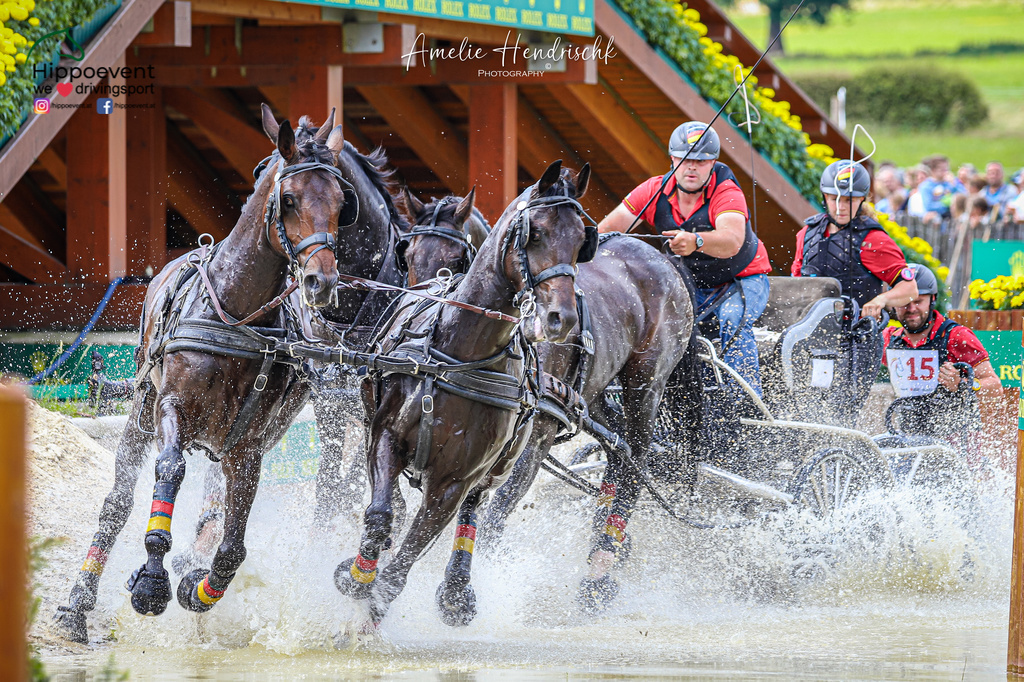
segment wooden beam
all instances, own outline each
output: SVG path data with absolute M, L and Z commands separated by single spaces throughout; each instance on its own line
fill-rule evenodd
M 288 110 L 288 117 L 293 127 L 298 126 L 301 116 L 306 115 L 317 125 L 323 122 L 329 114 L 328 93 L 328 65 L 312 65 L 294 68 L 289 85 Z
M 44 250 L 63 260 L 66 255 L 66 245 L 65 216 L 52 203 L 49 198 L 27 174 L 17 184 L 0 206 L 5 206 L 31 236 L 32 241 L 37 241 Z
M 470 86 L 469 123 L 469 182 L 476 187 L 475 205 L 493 224 L 518 194 L 517 127 L 517 87 L 511 84 Z
M 367 100 L 388 124 L 454 194 L 463 195 L 468 191 L 467 146 L 452 129 L 452 125 L 436 112 L 428 99 L 418 89 L 389 86 L 358 87 L 359 93 Z
M 249 178 L 253 170 L 260 160 L 265 157 L 272 144 L 264 133 L 253 128 L 246 122 L 210 102 L 202 91 L 173 88 L 165 88 L 163 97 L 166 104 L 188 117 L 218 149 L 238 173 L 244 178 Z
M 267 19 L 286 20 L 307 23 L 321 23 L 321 10 L 318 6 L 287 2 L 280 2 L 276 0 L 192 0 L 192 11 L 220 15 L 225 15 L 232 18 Z
M 209 233 L 219 241 L 223 239 L 230 233 L 240 213 L 240 207 L 234 197 L 223 185 L 185 138 L 173 125 L 167 128 L 167 161 L 169 170 L 167 194 L 167 200 L 189 223 L 197 233 Z M 263 148 L 270 149 L 269 143 Z
M 156 12 L 148 25 L 152 30 L 140 33 L 134 39 L 132 44 L 136 46 L 165 47 L 187 47 L 191 45 L 192 28 L 191 3 L 186 0 L 172 0 L 163 4 Z
M 72 277 L 91 282 L 107 282 L 126 273 L 126 110 L 113 108 L 109 114 L 98 114 L 96 108 L 97 97 L 93 94 L 73 116 L 67 127 L 67 163 L 69 172 L 67 198 L 67 265 Z
M 27 446 L 29 424 L 24 390 L 19 387 L 0 386 L 0 547 L 3 547 L 4 559 L 0 564 L 0 603 L 5 605 L 0 611 L 0 677 L 11 682 L 23 682 L 27 679 L 26 606 L 26 592 L 28 561 L 28 538 L 26 534 L 27 519 L 30 511 L 27 505 L 26 486 L 28 453 Z
M 79 331 L 89 320 L 108 287 L 104 284 L 39 285 L 27 284 L 0 284 L 0 330 L 21 331 L 26 329 L 43 330 L 68 330 Z M 98 321 L 95 330 L 133 330 L 137 329 L 147 285 L 120 285 Z
M 577 97 L 576 93 L 565 87 L 554 87 L 546 89 L 569 114 L 611 157 L 617 161 L 635 187 L 651 176 L 643 159 L 637 157 L 630 146 L 621 144 L 618 138 L 609 131 L 604 122 L 600 119 Z M 605 106 L 618 106 L 608 101 Z M 663 172 L 665 164 L 661 165 Z
M 60 108 L 43 115 L 30 115 L 29 119 L 0 151 L 0 201 L 4 200 L 19 179 L 71 118 L 76 109 Z M 162 4 L 162 0 L 124 0 L 122 7 L 112 20 L 108 21 L 86 48 L 82 62 L 65 61 L 65 66 L 73 64 L 84 71 L 88 67 L 109 66 L 115 62 L 148 20 Z M 63 104 L 76 105 L 83 103 L 87 96 L 85 92 L 79 93 L 77 89 L 61 100 Z M 95 77 L 76 81 L 86 87 L 97 84 L 101 78 Z
M 128 173 L 127 234 L 128 256 L 126 265 L 128 274 L 141 276 L 158 272 L 168 260 L 167 251 L 166 208 L 167 166 L 166 118 L 163 103 L 163 88 L 154 88 L 153 94 L 131 94 L 126 97 L 129 104 L 144 105 L 127 111 L 127 155 Z
M 43 244 L 21 221 L 9 208 L 7 202 L 0 203 L 0 225 L 9 232 L 17 236 L 40 250 L 46 250 Z
M 170 48 L 139 47 L 137 63 L 153 67 L 160 72 L 166 67 L 194 66 L 223 68 L 234 67 L 277 66 L 304 68 L 319 65 L 356 65 L 398 66 L 413 44 L 412 26 L 384 26 L 384 48 L 382 52 L 353 54 L 344 52 L 340 24 L 315 26 L 265 27 L 244 26 L 239 29 L 241 35 L 240 50 L 237 43 L 235 27 L 193 27 L 192 47 Z
M 0 223 L 0 262 L 21 275 L 36 283 L 56 283 L 64 281 L 68 271 L 62 263 L 44 250 L 7 229 L 5 223 Z
M 67 189 L 67 169 L 64 161 L 56 152 L 51 145 L 42 152 L 37 160 L 39 164 L 54 180 L 62 191 Z

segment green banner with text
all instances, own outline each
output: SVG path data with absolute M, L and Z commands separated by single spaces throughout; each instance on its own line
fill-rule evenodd
M 313 4 L 328 7 L 402 14 L 474 23 L 490 24 L 517 29 L 590 36 L 594 36 L 594 0 L 482 0 L 478 1 L 458 0 L 302 0 L 303 4 Z
M 971 278 L 988 281 L 998 276 L 1017 276 L 1024 275 L 1024 241 L 992 241 L 984 242 L 975 240 L 972 245 Z
M 1022 335 L 1020 331 L 974 331 L 989 354 L 991 363 L 1004 388 L 1015 388 L 1020 386 L 1022 381 Z

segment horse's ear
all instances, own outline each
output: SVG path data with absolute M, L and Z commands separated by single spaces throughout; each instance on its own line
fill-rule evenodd
M 577 175 L 575 180 L 576 186 L 576 198 L 582 197 L 586 192 L 588 188 L 591 175 L 591 167 L 588 161 L 583 167 Z
M 276 144 L 278 140 L 279 130 L 279 125 L 275 119 L 271 110 L 267 104 L 261 103 L 262 121 L 263 128 L 268 137 Z
M 537 195 L 540 196 L 547 192 L 550 188 L 556 184 L 560 177 L 561 167 L 562 161 L 559 159 L 549 165 L 538 182 Z
M 338 157 L 344 148 L 343 126 L 339 124 L 331 130 L 330 135 L 328 136 L 326 144 L 328 148 L 336 158 Z M 325 125 L 321 130 L 326 129 Z
M 285 120 L 280 125 L 277 136 L 277 146 L 281 156 L 286 162 L 291 162 L 297 152 L 294 133 L 289 121 Z
M 408 186 L 403 187 L 403 188 L 403 196 L 411 218 L 415 222 L 416 218 L 422 213 L 426 205 L 420 200 L 409 190 Z
M 462 199 L 456 207 L 454 217 L 455 225 L 462 226 L 472 213 L 475 197 L 475 184 L 466 197 Z
M 329 117 L 320 127 L 314 139 L 314 142 L 321 144 L 325 143 L 329 135 L 333 132 L 335 115 L 336 110 L 332 107 Z

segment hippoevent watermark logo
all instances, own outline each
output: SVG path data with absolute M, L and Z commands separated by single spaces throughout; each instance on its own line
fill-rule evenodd
M 591 44 L 583 46 L 572 43 L 563 44 L 559 36 L 549 45 L 539 46 L 522 43 L 522 34 L 517 33 L 513 42 L 512 31 L 508 31 L 503 46 L 490 49 L 470 44 L 468 37 L 463 39 L 458 46 L 440 47 L 428 47 L 424 32 L 418 34 L 409 52 L 402 55 L 406 70 L 411 70 L 415 65 L 428 66 L 431 62 L 448 60 L 462 62 L 475 62 L 483 67 L 477 71 L 477 77 L 531 77 L 542 78 L 546 73 L 556 70 L 555 65 L 571 61 L 599 61 L 605 64 L 616 56 L 614 37 L 610 37 L 605 45 L 603 36 L 597 36 Z M 500 60 L 496 64 L 492 54 L 500 54 Z
M 41 83 L 34 93 L 43 97 L 35 99 L 33 111 L 38 114 L 47 113 L 51 108 L 76 108 L 80 105 L 52 102 L 57 96 L 67 98 L 73 93 L 81 95 L 97 94 L 107 96 L 98 100 L 97 113 L 108 114 L 115 108 L 152 108 L 154 104 L 148 103 L 129 105 L 112 100 L 125 95 L 154 94 L 154 77 L 153 66 L 92 67 L 66 66 L 45 63 L 33 65 L 33 78 Z M 70 54 L 60 53 L 60 58 L 67 58 L 79 63 L 84 60 L 84 49 L 74 40 L 70 27 L 47 33 L 30 48 L 27 56 L 49 38 L 59 36 L 58 40 L 68 42 L 74 51 Z M 150 81 L 146 83 L 118 84 L 112 85 L 108 81 L 115 78 L 132 79 L 136 81 Z M 87 81 L 108 79 L 107 83 L 91 83 Z M 40 102 L 46 102 L 45 109 Z M 53 95 L 49 100 L 44 98 Z

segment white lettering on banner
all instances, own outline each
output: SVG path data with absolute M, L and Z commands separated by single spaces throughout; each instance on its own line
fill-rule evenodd
M 939 362 L 937 350 L 890 349 L 886 349 L 890 379 L 897 398 L 925 395 L 933 393 L 938 385 L 938 378 Z

